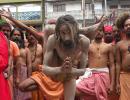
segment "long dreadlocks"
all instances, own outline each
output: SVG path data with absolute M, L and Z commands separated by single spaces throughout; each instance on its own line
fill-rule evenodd
M 79 29 L 77 21 L 75 20 L 73 16 L 69 15 L 66 15 L 59 17 L 56 23 L 55 32 L 56 37 L 59 41 L 61 37 L 60 36 L 60 28 L 62 25 L 66 25 L 69 29 L 71 33 L 72 37 L 74 37 L 74 39 L 77 43 L 79 35 L 78 33 Z
M 130 19 L 130 14 L 129 13 L 125 13 L 119 17 L 116 21 L 116 24 L 117 28 L 121 30 L 124 29 L 124 25 L 126 20 L 129 19 Z

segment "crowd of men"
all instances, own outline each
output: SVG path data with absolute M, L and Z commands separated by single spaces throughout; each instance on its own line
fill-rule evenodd
M 105 22 L 109 21 L 106 17 L 102 16 L 97 23 L 89 27 L 85 27 L 79 28 L 78 24 L 74 17 L 70 15 L 64 15 L 60 17 L 54 22 L 54 21 L 47 24 L 42 32 L 40 32 L 34 28 L 26 25 L 15 19 L 11 16 L 11 12 L 4 9 L 0 11 L 1 20 L 0 21 L 0 86 L 0 100 L 129 100 L 130 96 L 129 94 L 130 90 L 130 26 L 130 15 L 126 13 L 120 16 L 113 25 L 106 25 Z

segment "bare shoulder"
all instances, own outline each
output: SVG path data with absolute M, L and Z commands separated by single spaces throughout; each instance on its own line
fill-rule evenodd
M 52 43 L 52 44 L 56 43 L 56 36 L 53 34 L 49 36 L 47 44 L 48 43 Z
M 38 49 L 42 49 L 42 45 L 38 44 L 37 45 Z
M 80 41 L 81 45 L 89 45 L 90 43 L 89 37 L 88 39 L 85 35 L 80 34 L 79 37 L 80 37 Z
M 47 43 L 47 48 L 54 48 L 56 45 L 56 36 L 53 34 L 49 36 Z
M 86 36 L 82 35 L 78 36 L 80 37 L 79 44 L 81 48 L 82 51 L 87 52 L 87 50 L 88 50 L 90 45 L 90 41 Z
M 117 46 L 118 48 L 122 46 L 122 44 L 123 46 L 125 42 L 126 41 L 122 40 L 120 41 L 116 44 L 116 48 Z
M 104 47 L 106 45 L 109 51 L 110 49 L 110 51 L 113 50 L 113 46 L 110 42 L 109 44 L 105 43 L 104 42 Z
M 104 46 L 105 44 L 108 48 L 112 48 L 113 47 L 111 43 L 107 44 L 109 43 L 104 43 Z
M 14 46 L 12 47 L 17 47 L 18 49 L 18 45 L 14 42 L 10 40 L 10 45 Z

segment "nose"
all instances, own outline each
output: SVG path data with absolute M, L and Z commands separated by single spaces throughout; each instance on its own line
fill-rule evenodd
M 128 26 L 127 24 L 127 29 L 130 29 L 130 23 Z
M 65 37 L 64 35 L 65 41 L 70 40 L 70 36 L 69 35 L 65 35 Z
M 97 35 L 101 35 L 100 31 L 99 33 L 98 31 Z

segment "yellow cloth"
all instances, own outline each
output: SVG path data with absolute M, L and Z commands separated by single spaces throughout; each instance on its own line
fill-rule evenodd
M 61 100 L 63 97 L 63 90 L 64 92 L 63 84 L 60 82 L 56 82 L 51 79 L 52 78 L 47 77 L 44 73 L 40 72 L 34 72 L 32 76 L 31 77 L 32 79 L 36 81 L 39 86 L 39 89 L 42 94 L 42 95 L 45 99 L 46 100 Z M 44 100 L 42 99 L 44 98 L 40 99 L 38 100 Z
M 130 73 L 122 72 L 120 75 L 120 80 L 121 90 L 120 99 L 118 100 L 130 100 L 130 93 L 129 95 L 130 91 Z

